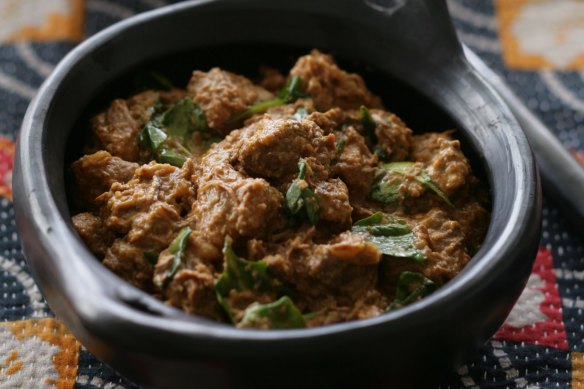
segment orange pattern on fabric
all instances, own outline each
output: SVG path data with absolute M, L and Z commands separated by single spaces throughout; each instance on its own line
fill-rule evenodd
M 579 32 L 584 26 L 584 3 L 575 1 L 571 4 L 576 12 L 559 12 L 557 17 L 549 12 L 545 12 L 546 9 L 552 10 L 557 8 L 556 0 L 495 0 L 495 7 L 499 28 L 499 34 L 503 52 L 503 58 L 506 64 L 510 68 L 526 70 L 543 69 L 553 69 L 572 70 L 584 68 L 584 45 L 569 44 L 570 33 L 573 33 L 572 39 L 578 39 Z M 550 52 L 550 48 L 561 51 L 563 59 L 559 61 L 556 53 Z M 529 7 L 541 7 L 538 13 L 528 11 Z M 543 43 L 541 37 L 545 35 L 547 42 Z M 553 17 L 554 23 L 550 23 L 548 19 Z M 518 24 L 522 24 L 522 28 L 517 28 Z M 578 4 L 582 7 L 576 9 Z M 564 8 L 568 11 L 572 8 Z
M 52 362 L 59 375 L 58 382 L 48 378 L 45 385 L 51 385 L 59 389 L 71 389 L 76 381 L 80 344 L 62 323 L 52 318 L 46 318 L 42 319 L 34 319 L 7 323 L 11 331 L 16 338 L 21 341 L 30 337 L 36 337 L 43 341 L 58 347 L 60 350 L 54 356 Z
M 4 364 L 6 366 L 6 370 L 2 371 L 2 373 L 8 376 L 12 375 L 21 369 L 23 365 L 22 362 L 18 361 L 18 352 L 14 349 L 9 356 L 5 359 Z
M 584 389 L 584 354 L 577 352 L 571 352 L 572 374 L 572 389 Z
M 45 16 L 44 20 L 40 20 L 34 25 L 17 26 L 12 34 L 4 40 L 8 42 L 12 42 L 24 40 L 35 40 L 39 41 L 54 40 L 65 40 L 80 41 L 83 39 L 84 23 L 84 0 L 67 0 L 69 3 L 69 9 L 67 14 L 52 13 Z M 10 15 L 3 15 L 3 20 L 10 20 Z

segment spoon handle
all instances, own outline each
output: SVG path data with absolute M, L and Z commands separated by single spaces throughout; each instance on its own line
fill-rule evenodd
M 564 215 L 571 221 L 578 231 L 584 234 L 584 168 L 562 145 L 550 130 L 521 102 L 500 77 L 496 74 L 472 51 L 468 47 L 464 47 L 465 54 L 469 62 L 486 78 L 507 104 L 525 132 L 535 155 L 541 175 L 544 193 L 554 199 L 556 205 L 564 210 Z

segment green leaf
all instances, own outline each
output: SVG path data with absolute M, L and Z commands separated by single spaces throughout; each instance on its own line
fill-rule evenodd
M 269 108 L 295 102 L 299 98 L 306 97 L 301 88 L 301 79 L 297 76 L 293 76 L 288 79 L 286 84 L 279 92 L 275 98 L 270 99 L 259 102 L 252 105 L 242 112 L 229 119 L 232 124 L 248 118 L 256 114 L 264 112 Z
M 361 125 L 362 125 L 366 135 L 370 139 L 372 144 L 377 144 L 377 137 L 375 131 L 377 125 L 370 112 L 368 108 L 362 105 L 359 110 L 360 110 L 360 114 L 359 118 Z
M 432 191 L 437 195 L 445 202 L 449 205 L 453 207 L 454 206 L 450 200 L 445 192 L 441 190 L 437 184 L 432 180 L 426 171 L 422 171 L 416 178 L 417 181 Z
M 435 283 L 420 273 L 407 271 L 401 273 L 396 288 L 396 295 L 394 300 L 387 309 L 390 310 L 394 310 L 410 304 L 419 300 L 435 291 L 437 287 Z
M 222 296 L 228 295 L 229 291 L 233 289 L 240 290 L 253 290 L 261 292 L 270 291 L 275 288 L 275 283 L 268 273 L 268 268 L 266 263 L 262 261 L 248 261 L 237 256 L 232 247 L 232 239 L 226 235 L 223 251 L 224 259 L 224 271 L 218 279 L 215 286 L 216 291 Z
M 302 85 L 300 77 L 295 75 L 288 79 L 286 84 L 283 88 L 278 94 L 277 97 L 282 100 L 286 104 L 295 102 L 297 99 L 302 98 L 307 96 L 302 90 Z
M 316 194 L 308 187 L 308 183 L 304 180 L 306 172 L 306 161 L 302 158 L 300 158 L 298 164 L 299 171 L 298 178 L 291 183 L 286 193 L 286 204 L 287 208 L 292 215 L 298 215 L 302 209 L 305 209 L 306 216 L 312 225 L 316 225 L 319 220 L 319 203 Z
M 154 121 L 150 121 L 144 126 L 140 135 L 140 141 L 154 152 L 156 152 L 160 146 L 164 143 L 168 136 L 159 126 L 158 123 Z
M 406 161 L 401 162 L 383 163 L 379 165 L 385 172 L 385 173 L 377 177 L 372 186 L 369 196 L 372 200 L 386 204 L 390 204 L 400 200 L 402 196 L 400 192 L 401 182 L 396 182 L 392 179 L 392 183 L 387 183 L 391 173 L 397 174 L 404 177 L 407 172 L 414 164 L 414 162 Z M 452 207 L 453 205 L 448 197 L 430 177 L 426 171 L 422 170 L 415 178 L 416 181 L 439 196 L 445 202 Z
M 188 242 L 188 239 L 192 231 L 190 227 L 183 227 L 177 236 L 172 242 L 169 247 L 169 252 L 173 257 L 173 261 L 171 266 L 168 270 L 165 277 L 164 282 L 165 285 L 172 280 L 175 275 L 182 264 L 183 259 Z
M 384 255 L 394 257 L 410 259 L 421 264 L 426 264 L 427 260 L 423 251 L 416 247 L 417 240 L 414 234 L 404 221 L 382 212 L 378 212 L 368 217 L 360 220 L 355 223 L 352 228 L 352 232 L 363 237 L 368 241 L 376 245 L 379 251 Z
M 277 329 L 304 328 L 306 325 L 304 318 L 299 310 L 288 296 L 284 296 L 274 302 L 266 304 L 262 304 L 254 303 L 247 309 L 245 315 L 239 325 L 241 327 L 255 327 Z
M 305 206 L 307 216 L 312 225 L 316 225 L 319 220 L 319 204 L 318 199 L 315 193 L 309 188 L 305 188 L 302 192 L 302 197 L 304 200 L 304 208 Z
M 181 168 L 186 160 L 189 156 L 174 150 L 163 147 L 160 150 L 158 154 L 157 160 L 162 163 L 165 163 Z
M 401 182 L 396 182 L 388 183 L 386 180 L 387 176 L 388 175 L 384 174 L 376 178 L 370 189 L 369 197 L 371 200 L 379 202 L 385 204 L 391 204 L 400 200 L 401 196 L 400 190 Z
M 302 195 L 303 191 L 302 192 L 301 185 L 302 185 L 301 181 L 305 183 L 304 180 L 295 179 L 291 184 L 286 193 L 286 204 L 288 209 L 292 215 L 296 215 L 300 211 L 304 205 L 304 200 Z
M 188 135 L 196 131 L 202 132 L 206 132 L 210 130 L 206 122 L 203 110 L 191 99 L 189 97 L 185 97 L 167 110 L 163 115 L 162 123 L 167 134 L 184 142 L 187 138 Z

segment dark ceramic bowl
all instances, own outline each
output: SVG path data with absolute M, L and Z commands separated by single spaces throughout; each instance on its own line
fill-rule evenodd
M 362 384 L 400 383 L 399 387 L 417 385 L 423 377 L 432 379 L 454 367 L 486 341 L 502 323 L 527 281 L 538 244 L 541 202 L 538 174 L 526 138 L 502 101 L 465 60 L 449 21 L 444 3 L 436 0 L 375 1 L 291 0 L 218 0 L 186 2 L 130 18 L 92 37 L 71 52 L 48 79 L 29 108 L 22 129 L 15 167 L 14 196 L 19 231 L 28 263 L 52 310 L 90 351 L 128 377 L 154 387 L 226 387 L 252 385 L 279 387 L 299 382 L 327 387 L 357 377 Z M 129 285 L 102 266 L 78 238 L 72 226 L 65 186 L 65 174 L 71 150 L 78 148 L 79 121 L 100 101 L 125 92 L 126 74 L 146 64 L 170 71 L 179 80 L 184 70 L 216 64 L 246 71 L 266 61 L 284 65 L 299 52 L 304 53 L 314 46 L 364 70 L 369 87 L 386 99 L 386 105 L 404 117 L 412 128 L 440 130 L 456 125 L 475 169 L 490 184 L 492 199 L 492 221 L 483 246 L 459 275 L 428 298 L 405 308 L 371 319 L 310 329 L 261 331 L 238 329 L 182 313 Z

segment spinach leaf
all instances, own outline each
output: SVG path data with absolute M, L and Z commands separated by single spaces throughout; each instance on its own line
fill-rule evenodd
M 435 291 L 437 287 L 435 283 L 420 273 L 405 271 L 400 274 L 396 288 L 396 295 L 394 300 L 387 309 L 390 310 L 394 310 L 410 304 L 419 300 Z
M 266 304 L 260 304 L 256 303 L 251 305 L 247 310 L 242 320 L 239 324 L 240 327 L 254 327 L 279 329 L 300 328 L 307 327 L 304 318 L 299 310 L 288 296 L 284 296 L 274 302 Z
M 287 81 L 286 85 L 280 90 L 275 98 L 262 101 L 252 105 L 242 112 L 234 116 L 230 121 L 233 124 L 250 117 L 255 114 L 263 112 L 269 108 L 295 102 L 297 99 L 307 96 L 302 90 L 301 81 L 298 76 L 292 76 Z
M 360 220 L 355 223 L 352 228 L 352 232 L 363 237 L 368 241 L 374 244 L 383 255 L 388 256 L 409 259 L 421 264 L 426 264 L 427 260 L 424 252 L 416 247 L 416 237 L 407 224 L 402 220 L 381 212 L 378 212 L 368 217 Z
M 402 182 L 394 180 L 390 180 L 391 174 L 396 174 L 403 177 L 409 168 L 413 166 L 414 162 L 401 162 L 383 163 L 378 165 L 385 171 L 376 178 L 371 188 L 369 196 L 372 200 L 387 204 L 393 203 L 401 199 L 400 187 Z M 445 192 L 441 190 L 439 186 L 433 181 L 425 170 L 422 170 L 414 179 L 428 189 L 433 192 L 449 205 L 453 205 Z
M 183 259 L 188 242 L 188 239 L 192 231 L 190 227 L 185 227 L 181 229 L 177 236 L 171 243 L 169 247 L 169 253 L 173 256 L 173 260 L 171 266 L 167 271 L 163 282 L 163 286 L 166 286 L 173 278 L 176 274 L 182 264 Z
M 286 192 L 286 203 L 288 211 L 293 215 L 298 215 L 303 208 L 311 224 L 316 225 L 319 220 L 319 203 L 316 194 L 308 187 L 308 183 L 305 181 L 306 161 L 301 157 L 298 163 L 299 171 L 298 178 L 293 181 Z
M 223 251 L 224 259 L 224 271 L 218 279 L 215 286 L 217 293 L 221 296 L 227 296 L 230 290 L 234 289 L 239 290 L 253 290 L 261 292 L 270 291 L 274 289 L 275 281 L 270 277 L 266 263 L 262 261 L 248 261 L 237 256 L 232 247 L 232 239 L 226 235 Z

